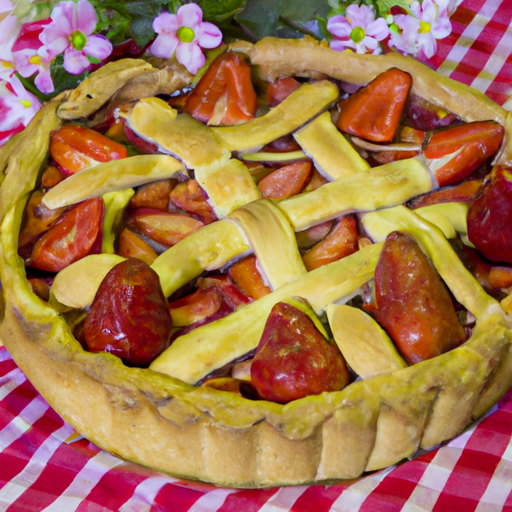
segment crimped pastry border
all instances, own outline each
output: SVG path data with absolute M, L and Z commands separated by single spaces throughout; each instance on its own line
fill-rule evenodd
M 0 161 L 6 165 L 8 187 L 0 189 L 0 204 L 7 215 L 3 226 L 0 274 L 3 285 L 3 308 L 0 335 L 17 364 L 54 409 L 84 435 L 103 448 L 130 460 L 176 476 L 207 481 L 230 487 L 263 487 L 356 478 L 364 472 L 386 467 L 414 454 L 418 447 L 428 448 L 454 436 L 493 405 L 512 383 L 511 331 L 506 329 L 502 315 L 492 313 L 479 321 L 472 340 L 452 352 L 399 371 L 354 383 L 342 391 L 303 399 L 284 406 L 242 399 L 220 391 L 189 386 L 174 379 L 148 370 L 126 368 L 113 355 L 85 353 L 74 339 L 64 321 L 30 293 L 17 256 L 9 247 L 9 238 L 17 237 L 16 209 L 22 208 L 30 185 L 34 186 L 39 170 L 33 167 L 25 178 L 23 165 L 11 166 L 5 151 L 0 154 Z M 335 59 L 343 66 L 353 66 L 354 81 L 362 83 L 389 67 L 389 59 L 373 57 L 370 75 L 357 74 L 359 68 L 368 70 L 367 58 L 345 53 L 338 53 L 310 42 L 264 40 L 255 46 L 244 46 L 244 50 L 259 67 L 262 76 L 279 76 L 290 49 L 301 43 L 314 48 L 312 60 L 323 63 L 308 69 L 318 73 L 326 73 L 325 62 Z M 467 103 L 460 99 L 460 84 L 442 78 L 453 99 L 442 105 L 460 115 Z M 432 76 L 432 71 L 413 62 L 413 77 Z M 105 90 L 93 78 L 81 85 L 81 93 L 89 89 Z M 13 197 L 6 194 L 21 177 L 26 187 Z M 493 104 L 488 107 L 506 125 L 505 111 Z M 487 104 L 478 92 L 464 88 L 464 94 Z M 410 60 L 395 54 L 392 65 L 400 67 Z M 19 137 L 18 151 L 29 141 Z M 116 92 L 117 84 L 107 91 L 111 95 Z M 285 74 L 302 74 L 305 70 L 297 70 Z M 273 52 L 280 58 L 273 62 Z

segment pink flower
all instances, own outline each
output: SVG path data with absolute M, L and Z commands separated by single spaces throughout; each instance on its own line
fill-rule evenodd
M 27 78 L 37 73 L 34 82 L 35 85 L 42 93 L 47 94 L 54 92 L 54 86 L 51 75 L 50 69 L 51 59 L 48 54 L 47 50 L 43 45 L 39 50 L 29 49 L 22 50 L 14 53 L 14 65 L 16 70 L 22 77 Z
M 39 37 L 45 26 L 52 22 L 51 18 L 45 18 L 47 19 L 24 23 L 21 28 L 18 38 L 12 48 L 13 53 L 21 50 L 30 49 L 38 50 L 43 45 Z
M 4 79 L 8 79 L 14 72 L 12 60 L 12 49 L 20 30 L 21 25 L 13 14 L 9 14 L 0 21 L 0 78 Z M 8 3 L 3 3 L 0 7 L 2 9 L 8 7 Z M 0 11 L 1 12 L 7 12 L 5 11 Z
M 335 16 L 329 19 L 327 25 L 328 31 L 333 35 L 333 39 L 330 43 L 330 48 L 341 51 L 348 49 L 354 50 L 358 53 L 369 53 L 380 54 L 382 51 L 379 42 L 385 39 L 389 34 L 389 30 L 386 22 L 384 18 L 375 19 L 375 14 L 372 6 L 351 4 L 346 8 L 346 16 Z
M 410 7 L 414 15 L 419 21 L 420 26 L 417 39 L 418 51 L 423 51 L 426 57 L 430 58 L 436 53 L 437 47 L 436 39 L 441 39 L 447 36 L 451 33 L 451 24 L 447 14 L 448 1 L 444 0 L 437 0 L 437 3 L 430 0 L 423 0 L 421 6 L 418 1 L 413 2 Z
M 46 47 L 51 59 L 64 51 L 64 69 L 71 74 L 80 74 L 90 65 L 89 56 L 103 61 L 112 51 L 112 44 L 103 35 L 91 35 L 95 30 L 97 22 L 97 17 L 94 7 L 86 0 L 79 0 L 77 4 L 71 0 L 57 4 L 52 11 L 52 22 L 44 28 L 40 36 L 40 40 Z
M 153 20 L 153 29 L 158 35 L 151 47 L 150 51 L 154 56 L 166 59 L 171 58 L 176 52 L 176 59 L 194 76 L 205 63 L 205 57 L 201 48 L 211 49 L 220 45 L 222 41 L 222 33 L 215 25 L 202 21 L 202 10 L 197 4 L 191 3 L 182 6 L 178 9 L 176 15 L 165 12 Z
M 0 132 L 5 132 L 18 129 L 20 126 L 25 127 L 30 121 L 42 105 L 37 98 L 25 90 L 19 79 L 14 74 L 9 84 L 5 83 L 4 91 L 0 96 Z
M 418 49 L 416 41 L 418 36 L 418 32 L 420 28 L 419 20 L 414 17 L 407 14 L 400 14 L 393 16 L 393 22 L 390 27 L 390 37 L 389 46 L 394 47 L 402 53 L 407 54 L 415 55 Z
M 423 0 L 422 5 L 417 1 L 413 2 L 410 7 L 411 14 L 401 14 L 393 16 L 393 23 L 390 28 L 391 35 L 389 45 L 404 53 L 414 55 L 421 54 L 427 58 L 431 58 L 436 53 L 437 47 L 437 39 L 441 39 L 449 35 L 451 31 L 451 26 L 448 13 L 450 6 L 450 0 Z

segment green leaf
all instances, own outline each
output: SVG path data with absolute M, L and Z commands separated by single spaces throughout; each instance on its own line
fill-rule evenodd
M 330 10 L 327 0 L 246 0 L 246 7 L 241 13 L 237 14 L 235 18 L 249 38 L 257 40 L 270 35 L 293 37 L 301 37 L 306 33 L 311 32 L 310 23 L 318 18 L 325 18 Z
M 101 59 L 88 55 L 87 56 L 87 57 L 90 63 L 93 64 L 100 64 L 102 62 Z
M 106 37 L 111 41 L 113 45 L 119 44 L 123 42 L 128 39 L 129 33 L 129 28 L 130 20 L 126 17 L 120 16 L 112 20 L 105 34 Z
M 52 94 L 55 95 L 67 89 L 73 89 L 90 74 L 87 70 L 78 75 L 69 74 L 63 67 L 63 54 L 57 56 L 51 65 L 51 73 L 54 85 L 55 85 L 55 92 Z
M 127 0 L 123 3 L 125 10 L 133 16 L 141 16 L 145 18 L 150 18 L 152 19 L 160 14 L 164 8 L 169 4 L 168 0 Z
M 401 7 L 410 12 L 409 6 L 402 0 L 376 0 L 377 16 L 386 17 L 392 6 L 396 6 Z
M 167 3 L 167 8 L 170 13 L 176 14 L 177 10 L 182 4 L 183 3 L 179 0 L 171 0 L 171 1 Z
M 151 17 L 139 17 L 132 20 L 129 25 L 129 29 L 132 39 L 138 44 L 140 48 L 144 48 L 154 37 L 155 34 L 152 28 L 153 18 Z
M 324 0 L 311 0 L 306 2 L 303 0 L 292 0 L 283 2 L 283 7 L 281 11 L 281 17 L 292 20 L 296 22 L 303 23 L 309 22 L 319 17 L 325 17 L 330 9 L 328 3 Z
M 274 34 L 278 25 L 279 15 L 279 11 L 281 4 L 281 0 L 247 0 L 245 9 L 234 17 L 241 26 L 246 34 L 251 40 L 256 41 L 264 37 Z
M 243 10 L 246 4 L 246 0 L 196 0 L 196 3 L 200 6 L 203 11 L 203 20 L 217 24 L 234 17 L 235 15 Z

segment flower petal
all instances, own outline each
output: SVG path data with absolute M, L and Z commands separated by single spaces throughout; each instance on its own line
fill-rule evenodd
M 438 12 L 436 6 L 432 1 L 433 0 L 423 0 L 422 7 L 421 5 L 422 13 L 421 18 L 425 21 L 431 22 L 435 20 L 437 17 Z
M 76 29 L 82 32 L 87 36 L 91 35 L 94 31 L 98 20 L 96 12 L 93 6 L 86 0 L 79 0 L 77 7 L 77 24 Z
M 389 28 L 384 18 L 378 18 L 367 26 L 366 30 L 366 34 L 371 37 L 375 38 L 377 41 L 381 41 L 385 39 L 389 34 Z
M 175 51 L 179 41 L 175 34 L 167 34 L 163 33 L 158 35 L 149 50 L 151 54 L 155 56 L 160 58 L 167 59 L 171 58 Z
M 346 16 L 349 21 L 353 27 L 357 27 L 366 28 L 367 25 L 375 20 L 375 14 L 371 6 L 365 5 L 361 5 L 360 7 L 356 4 L 352 4 L 347 7 L 346 12 Z
M 375 50 L 379 47 L 378 41 L 375 38 L 366 36 L 363 39 L 359 44 L 365 47 L 365 51 L 369 49 L 373 52 Z
M 439 15 L 440 16 L 444 16 L 448 15 L 448 10 L 450 6 L 450 0 L 435 0 L 434 2 L 438 9 Z
M 0 97 L 0 131 L 5 131 L 12 130 L 23 124 L 17 111 L 18 105 L 21 106 L 15 95 L 4 95 Z
M 201 47 L 209 49 L 215 48 L 221 44 L 222 40 L 222 33 L 218 27 L 211 23 L 207 22 L 202 22 L 196 31 L 195 41 L 197 41 Z
M 14 75 L 11 80 L 11 85 L 14 93 L 10 93 L 0 96 L 0 131 L 5 131 L 14 129 L 21 125 L 26 126 L 42 105 L 35 96 L 25 90 L 19 79 Z M 20 100 L 25 100 L 22 104 Z
M 189 3 L 181 6 L 177 11 L 177 17 L 179 28 L 185 26 L 194 29 L 202 22 L 203 13 L 201 9 L 198 5 L 194 3 Z
M 92 35 L 87 38 L 87 42 L 82 51 L 87 55 L 103 60 L 107 58 L 112 52 L 113 48 L 112 44 L 107 38 L 102 35 Z
M 51 16 L 53 23 L 51 24 L 56 24 L 65 35 L 69 36 L 76 27 L 75 20 L 75 3 L 72 1 L 68 1 L 57 4 L 52 11 Z
M 26 78 L 32 75 L 38 70 L 38 66 L 31 63 L 29 59 L 38 53 L 34 50 L 23 50 L 13 53 L 13 60 L 14 66 L 16 70 L 22 77 Z
M 10 81 L 11 86 L 14 93 L 18 98 L 30 100 L 31 98 L 21 82 L 17 76 L 13 76 L 11 80 Z
M 40 40 L 46 48 L 50 56 L 53 57 L 63 52 L 70 44 L 68 38 L 69 36 L 57 23 L 53 22 L 44 28 L 40 36 Z
M 6 81 L 6 82 L 10 80 L 15 71 L 15 69 L 14 68 L 9 66 L 10 63 L 2 60 L 0 58 L 0 80 Z
M 205 61 L 205 57 L 200 48 L 198 44 L 194 42 L 189 43 L 185 43 L 179 42 L 176 52 L 176 56 L 179 63 L 180 63 L 193 75 L 197 74 L 198 70 L 204 65 Z
M 0 22 L 0 60 L 11 61 L 12 57 L 12 48 L 18 36 L 21 26 L 16 17 L 12 15 L 9 15 Z
M 45 94 L 50 94 L 54 92 L 54 85 L 52 80 L 50 70 L 41 70 L 35 78 L 34 83 L 38 89 L 40 91 Z
M 452 26 L 450 20 L 446 16 L 435 21 L 431 26 L 431 32 L 433 36 L 437 39 L 442 39 L 446 37 L 450 34 L 452 30 Z
M 331 49 L 339 51 L 345 51 L 346 49 L 350 49 L 355 50 L 356 46 L 354 42 L 349 39 L 350 40 L 332 40 L 329 45 Z
M 63 66 L 66 71 L 71 74 L 79 74 L 83 72 L 88 66 L 89 68 L 90 63 L 86 55 L 81 51 L 79 51 L 71 47 L 70 47 L 65 50 L 64 55 L 64 62 Z
M 328 20 L 327 26 L 327 30 L 334 36 L 340 38 L 349 37 L 350 33 L 351 33 L 352 27 L 345 17 L 338 15 L 339 16 L 334 16 Z
M 431 58 L 435 54 L 437 47 L 436 39 L 430 33 L 425 34 L 420 34 L 418 38 L 418 46 L 424 53 L 427 58 Z
M 14 8 L 14 7 L 13 3 L 9 0 L 0 0 L 0 13 L 9 12 L 11 12 Z
M 158 34 L 166 33 L 167 34 L 175 34 L 179 27 L 177 16 L 168 12 L 164 12 L 154 19 L 152 27 L 154 31 Z

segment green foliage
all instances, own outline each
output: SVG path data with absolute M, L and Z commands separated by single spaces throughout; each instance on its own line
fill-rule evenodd
M 330 9 L 329 3 L 325 0 L 247 0 L 245 9 L 235 16 L 236 21 L 240 24 L 248 38 L 254 41 L 266 36 L 274 35 L 285 37 L 302 37 L 305 33 L 316 34 L 314 20 L 326 17 Z
M 64 90 L 76 88 L 78 84 L 88 76 L 89 72 L 85 71 L 78 75 L 69 74 L 63 67 L 63 55 L 61 54 L 56 57 L 51 66 L 51 72 L 55 88 L 54 96 Z
M 246 4 L 246 0 L 196 0 L 196 3 L 200 6 L 203 11 L 203 16 L 204 20 L 217 24 L 230 20 L 244 9 Z
M 99 22 L 96 31 L 104 33 L 109 40 L 114 44 L 118 44 L 130 38 L 132 38 L 140 47 L 144 47 L 153 39 L 154 35 L 152 28 L 153 19 L 157 16 L 172 3 L 167 0 L 91 0 L 99 16 Z
M 409 6 L 402 0 L 377 0 L 376 3 L 377 11 L 377 15 L 385 18 L 390 9 L 394 6 L 398 6 L 403 8 L 409 12 Z

